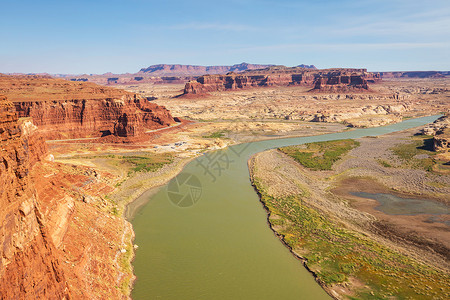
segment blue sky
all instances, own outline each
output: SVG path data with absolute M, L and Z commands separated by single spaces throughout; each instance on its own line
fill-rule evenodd
M 245 62 L 263 64 L 281 64 L 289 66 L 301 64 L 313 64 L 320 68 L 337 67 L 364 67 L 372 71 L 413 70 L 450 70 L 450 0 L 378 0 L 340 1 L 322 0 L 298 1 L 276 0 L 177 1 L 115 0 L 41 1 L 0 0 L 2 13 L 0 19 L 0 72 L 97 73 L 113 72 L 117 73 L 136 72 L 141 68 L 154 64 L 165 63 L 208 65 L 227 65 Z

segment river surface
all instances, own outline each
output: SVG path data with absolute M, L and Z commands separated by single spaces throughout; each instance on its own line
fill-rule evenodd
M 179 175 L 168 184 L 149 194 L 143 194 L 137 202 L 139 207 L 129 207 L 134 213 L 132 222 L 136 236 L 135 243 L 138 247 L 133 265 L 137 278 L 132 294 L 133 299 L 317 299 L 331 299 L 315 281 L 313 277 L 279 240 L 270 229 L 267 222 L 267 214 L 250 182 L 247 162 L 251 155 L 268 149 L 311 142 L 324 141 L 380 135 L 423 125 L 435 121 L 439 116 L 421 118 L 407 120 L 394 125 L 307 137 L 270 140 L 241 144 L 205 154 L 188 164 Z

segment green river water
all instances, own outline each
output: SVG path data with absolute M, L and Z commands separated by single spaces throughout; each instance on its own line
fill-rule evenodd
M 247 162 L 251 155 L 272 148 L 313 142 L 381 135 L 430 123 L 440 116 L 433 116 L 407 120 L 394 125 L 307 137 L 270 140 L 237 145 L 206 154 L 189 163 L 180 174 L 167 185 L 160 188 L 155 192 L 145 193 L 134 203 L 127 208 L 133 212 L 132 223 L 136 234 L 135 243 L 138 247 L 133 265 L 137 278 L 132 294 L 132 299 L 330 299 L 313 277 L 279 240 L 270 229 L 267 222 L 267 214 L 250 182 Z

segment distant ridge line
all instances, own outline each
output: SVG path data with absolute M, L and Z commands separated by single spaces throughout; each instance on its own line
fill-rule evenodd
M 247 70 L 262 69 L 274 66 L 276 65 L 271 64 L 251 64 L 243 62 L 244 63 L 237 64 L 230 66 L 207 66 L 193 65 L 171 64 L 162 64 L 152 65 L 146 68 L 142 68 L 138 73 L 144 73 L 148 75 L 157 76 L 179 75 L 190 76 L 198 76 L 208 74 L 225 74 L 231 72 L 242 72 Z M 311 69 L 316 69 L 315 65 L 306 65 L 302 64 L 297 67 L 301 67 Z

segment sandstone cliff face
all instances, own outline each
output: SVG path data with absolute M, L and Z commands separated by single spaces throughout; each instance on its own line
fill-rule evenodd
M 133 276 L 131 269 L 124 269 L 122 249 L 130 249 L 133 236 L 133 232 L 130 224 L 122 218 L 111 214 L 111 203 L 106 200 L 104 196 L 114 190 L 112 185 L 115 181 L 113 175 L 85 167 L 62 164 L 54 162 L 40 162 L 32 169 L 31 176 L 35 184 L 40 210 L 45 219 L 48 236 L 58 250 L 57 256 L 63 264 L 65 277 L 73 299 L 127 299 L 127 291 Z
M 163 127 L 175 123 L 174 119 L 166 109 L 141 98 L 135 95 L 125 95 L 118 99 L 87 100 L 43 101 L 38 101 L 16 102 L 15 107 L 20 117 L 31 117 L 33 121 L 48 139 L 61 138 L 84 137 L 97 137 L 112 134 L 122 137 L 136 137 L 142 134 L 148 129 L 154 129 Z
M 0 76 L 0 90 L 11 96 L 19 117 L 30 117 L 34 123 L 44 135 L 48 139 L 83 137 L 98 137 L 113 134 L 119 137 L 132 138 L 142 135 L 146 130 L 160 128 L 176 122 L 165 108 L 152 103 L 137 95 L 124 91 L 111 88 L 101 87 L 91 83 L 70 82 L 58 79 L 27 76 Z
M 105 200 L 103 196 L 114 190 L 114 176 L 106 172 L 94 171 L 86 167 L 79 167 L 41 160 L 47 155 L 47 146 L 35 125 L 29 119 L 19 120 L 13 104 L 0 95 L 0 259 L 0 299 L 126 299 L 129 285 L 133 277 L 132 271 L 125 268 L 122 263 L 123 248 L 131 249 L 133 235 L 131 225 L 122 218 L 110 214 L 112 204 Z
M 350 73 L 340 71 L 338 72 L 331 72 L 327 74 L 320 75 L 315 81 L 314 90 L 317 90 L 331 92 L 348 92 L 355 91 L 368 90 L 369 88 L 367 79 L 367 74 L 354 75 Z M 377 80 L 375 76 L 369 73 L 373 81 Z
M 376 82 L 380 80 L 379 74 L 370 73 L 363 69 L 341 69 L 319 70 L 301 68 L 272 67 L 264 69 L 243 72 L 238 74 L 234 73 L 230 73 L 226 75 L 207 75 L 199 77 L 196 81 L 189 82 L 185 85 L 184 94 L 203 94 L 218 91 L 243 89 L 250 87 L 275 86 L 302 85 L 311 86 L 315 92 L 337 92 L 366 91 L 369 89 L 368 82 Z
M 70 292 L 66 282 L 64 272 L 59 261 L 56 257 L 56 248 L 48 236 L 48 231 L 44 224 L 44 218 L 38 205 L 35 189 L 29 174 L 33 162 L 39 159 L 39 154 L 34 156 L 30 154 L 36 149 L 43 154 L 47 151 L 40 138 L 34 139 L 31 133 L 21 129 L 19 125 L 17 115 L 12 104 L 6 100 L 6 96 L 0 96 L 0 139 L 1 143 L 0 162 L 0 255 L 1 259 L 0 272 L 0 299 L 17 299 L 70 298 Z

